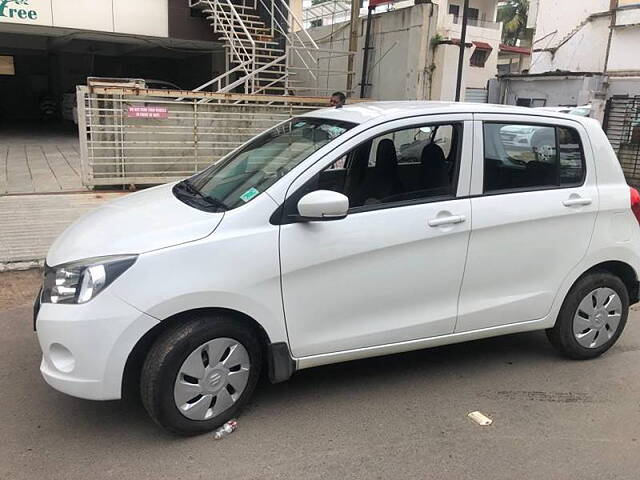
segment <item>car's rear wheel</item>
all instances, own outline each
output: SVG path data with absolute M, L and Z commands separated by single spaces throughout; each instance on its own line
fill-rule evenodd
M 552 345 L 564 355 L 576 359 L 587 359 L 597 357 L 612 347 L 623 331 L 627 320 L 629 308 L 629 297 L 627 289 L 623 282 L 617 277 L 607 272 L 594 272 L 583 277 L 575 284 L 566 297 L 555 325 L 552 329 L 547 330 L 547 335 Z
M 143 366 L 141 382 L 141 395 L 143 404 L 154 421 L 170 432 L 185 435 L 192 435 L 207 432 L 221 425 L 236 415 L 250 396 L 258 379 L 262 360 L 260 345 L 251 329 L 236 319 L 220 316 L 194 318 L 165 332 L 152 347 Z

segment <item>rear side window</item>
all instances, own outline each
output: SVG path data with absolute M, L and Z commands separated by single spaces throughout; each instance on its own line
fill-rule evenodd
M 536 125 L 499 123 L 484 123 L 484 193 L 491 193 L 514 190 L 529 190 L 577 186 L 583 183 L 585 176 L 585 166 L 583 150 L 578 132 L 572 128 Z

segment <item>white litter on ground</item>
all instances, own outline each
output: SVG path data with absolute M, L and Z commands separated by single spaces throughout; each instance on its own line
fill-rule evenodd
M 473 421 L 482 426 L 488 426 L 492 424 L 493 420 L 486 416 L 482 413 L 478 411 L 473 411 L 468 414 L 468 417 L 472 419 Z

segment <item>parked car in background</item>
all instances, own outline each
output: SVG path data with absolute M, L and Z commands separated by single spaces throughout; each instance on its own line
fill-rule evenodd
M 509 125 L 500 129 L 500 136 L 503 144 L 511 147 L 528 149 L 531 145 L 531 138 L 536 130 L 536 126 L 526 125 Z
M 559 106 L 557 107 L 537 107 L 534 109 L 538 110 L 551 112 L 562 113 L 569 113 L 574 107 L 563 106 Z
M 149 415 L 167 431 L 187 435 L 207 432 L 235 416 L 251 395 L 263 370 L 274 383 L 286 380 L 299 369 L 525 331 L 545 330 L 552 345 L 567 358 L 590 359 L 607 352 L 623 332 L 631 303 L 637 303 L 640 266 L 640 194 L 626 184 L 619 162 L 596 120 L 524 108 L 461 103 L 381 102 L 311 112 L 284 122 L 238 148 L 222 160 L 188 179 L 131 194 L 112 202 L 79 219 L 56 240 L 47 254 L 42 290 L 36 301 L 34 323 L 42 353 L 41 373 L 51 386 L 70 395 L 95 400 L 119 400 L 131 385 L 136 388 Z M 527 144 L 513 148 L 518 134 Z
M 590 105 L 579 106 L 572 109 L 568 112 L 569 114 L 574 115 L 585 117 L 589 117 L 591 114 L 592 109 L 592 105 L 588 104 Z

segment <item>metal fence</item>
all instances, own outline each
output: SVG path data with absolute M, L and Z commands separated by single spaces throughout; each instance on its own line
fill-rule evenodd
M 82 179 L 85 186 L 144 184 L 158 184 L 180 179 L 193 174 L 215 162 L 247 140 L 276 124 L 298 114 L 326 105 L 326 100 L 317 97 L 223 94 L 204 92 L 156 90 L 131 87 L 79 86 L 77 90 L 78 117 L 81 157 Z
M 607 103 L 604 122 L 604 129 L 617 155 L 629 184 L 635 186 L 640 186 L 640 96 L 614 96 Z

